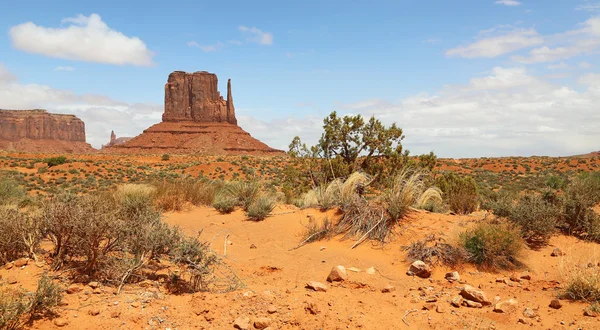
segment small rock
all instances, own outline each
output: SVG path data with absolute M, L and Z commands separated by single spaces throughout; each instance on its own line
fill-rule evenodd
M 523 324 L 528 324 L 528 323 L 525 319 L 521 318 L 519 318 L 518 321 L 518 323 Z
M 494 307 L 493 311 L 497 313 L 509 313 L 516 309 L 518 305 L 518 301 L 515 299 L 511 299 L 507 301 L 500 302 L 494 305 Z
M 427 278 L 431 276 L 431 268 L 426 264 L 422 261 L 418 260 L 412 263 L 409 268 L 406 274 L 410 276 L 417 276 L 423 278 Z
M 14 266 L 18 267 L 22 267 L 27 265 L 29 261 L 29 258 L 21 258 L 14 261 Z
M 257 329 L 264 329 L 268 327 L 271 322 L 271 319 L 263 317 L 261 318 L 257 318 L 254 322 L 254 327 Z
M 483 291 L 475 288 L 469 285 L 465 285 L 461 290 L 460 294 L 464 298 L 481 304 L 487 306 L 487 305 L 491 305 L 491 303 Z
M 497 284 L 498 283 L 508 284 L 510 282 L 505 278 L 498 278 L 495 280 Z
M 339 281 L 343 281 L 347 279 L 348 277 L 344 266 L 338 265 L 333 268 L 330 272 L 327 278 L 327 281 L 332 282 Z
M 239 316 L 234 322 L 234 328 L 237 329 L 241 330 L 245 330 L 249 329 L 250 325 L 250 319 L 246 316 Z
M 308 302 L 305 308 L 306 311 L 313 315 L 316 315 L 320 313 L 320 310 L 317 304 L 313 302 Z
M 66 291 L 67 294 L 73 294 L 81 292 L 83 288 L 79 285 L 75 284 L 70 284 L 72 285 L 69 285 Z
M 93 289 L 93 294 L 100 294 L 102 293 L 102 289 L 98 287 Z
M 251 244 L 250 249 L 255 249 L 258 247 L 254 244 Z
M 10 276 L 8 277 L 7 278 L 7 283 L 10 284 L 15 284 L 17 283 L 17 279 L 15 277 L 11 276 Z
M 5 265 L 5 269 L 9 270 L 9 269 L 13 268 L 14 265 L 13 264 L 9 262 L 10 263 L 6 263 Z
M 529 308 L 525 308 L 525 310 L 523 312 L 523 316 L 529 318 L 534 318 L 536 315 L 535 311 L 533 309 Z
M 595 310 L 590 307 L 588 307 L 584 309 L 584 316 L 593 317 L 598 317 L 600 314 L 599 312 Z
M 129 305 L 133 308 L 137 308 L 140 307 L 140 303 L 136 301 L 133 302 Z
M 355 267 L 349 267 L 351 268 L 346 268 L 347 271 L 357 272 L 361 272 L 361 270 Z
M 92 316 L 95 316 L 100 314 L 100 310 L 97 308 L 93 308 L 89 310 L 88 309 L 88 314 Z
M 437 306 L 433 303 L 427 303 L 423 305 L 422 309 L 425 310 L 434 310 L 436 307 Z
M 564 256 L 566 254 L 559 248 L 554 248 L 551 254 L 551 256 L 556 257 L 560 256 Z
M 549 307 L 553 308 L 554 309 L 560 309 L 562 307 L 562 303 L 557 299 L 553 299 L 549 305 Z
M 510 276 L 510 280 L 514 282 L 520 283 L 521 281 L 520 277 L 515 274 L 513 274 Z
M 269 314 L 273 314 L 277 312 L 278 310 L 278 308 L 276 306 L 272 305 L 270 305 L 267 310 L 267 311 Z
M 121 312 L 119 311 L 113 311 L 113 313 L 112 311 L 110 315 L 111 317 L 112 318 L 119 318 L 121 314 Z
M 367 268 L 365 271 L 366 273 L 370 275 L 374 275 L 376 272 L 375 268 L 373 267 L 369 267 L 371 268 Z
M 456 271 L 452 272 L 450 272 L 445 274 L 445 279 L 449 281 L 449 282 L 460 281 L 460 277 L 458 272 Z
M 100 287 L 100 283 L 98 282 L 94 282 L 96 281 L 88 283 L 88 286 L 92 288 L 93 289 L 99 288 Z
M 227 243 L 227 245 L 233 245 L 233 242 L 228 240 Z
M 520 274 L 520 279 L 527 280 L 531 280 L 531 276 L 529 272 L 524 272 Z
M 58 317 L 60 318 L 53 319 L 55 320 L 53 322 L 55 326 L 60 327 L 66 326 L 69 323 L 67 319 Z
M 481 303 L 469 300 L 465 300 L 463 301 L 463 305 L 464 305 L 471 308 L 481 308 L 484 306 Z
M 395 291 L 395 287 L 391 285 L 388 285 L 381 289 L 382 294 L 383 293 L 389 293 Z
M 306 288 L 308 288 L 318 292 L 326 292 L 328 288 L 327 285 L 324 284 L 319 282 L 313 281 L 311 281 L 306 284 Z
M 445 313 L 445 307 L 443 305 L 439 304 L 436 307 L 436 312 L 439 313 Z

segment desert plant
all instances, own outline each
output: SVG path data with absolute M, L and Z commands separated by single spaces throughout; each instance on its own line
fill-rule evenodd
M 179 211 L 183 209 L 186 203 L 190 203 L 194 205 L 212 205 L 216 191 L 222 186 L 217 182 L 193 179 L 191 178 L 186 178 L 177 181 L 167 180 L 152 183 L 152 186 L 157 190 L 154 196 L 157 207 L 164 211 Z
M 163 161 L 167 161 L 170 160 L 170 156 L 168 154 L 164 154 L 161 156 L 161 160 Z
M 0 177 L 0 205 L 10 204 L 17 203 L 26 196 L 26 192 L 18 183 L 18 182 L 11 178 L 7 177 Z
M 485 269 L 495 270 L 500 269 L 512 269 L 522 267 L 521 255 L 524 245 L 520 230 L 518 227 L 508 222 L 500 220 L 485 220 L 478 223 L 473 227 L 459 234 L 459 238 L 460 246 L 466 251 L 466 260 L 479 266 Z
M 49 168 L 55 166 L 64 164 L 67 162 L 67 158 L 64 156 L 59 156 L 55 157 L 52 157 L 45 160 L 46 163 Z
M 272 212 L 276 205 L 277 201 L 277 196 L 273 194 L 264 193 L 253 200 L 246 211 L 246 215 L 250 220 L 257 221 L 263 220 Z
M 426 174 L 420 170 L 414 171 L 409 169 L 405 169 L 395 176 L 390 187 L 384 194 L 384 200 L 386 203 L 387 211 L 394 222 L 404 217 L 408 212 L 412 206 L 423 206 L 427 201 L 436 200 L 441 200 L 440 190 L 436 188 L 426 188 L 425 183 Z
M 546 244 L 554 232 L 560 215 L 559 209 L 555 206 L 544 201 L 541 196 L 534 194 L 526 194 L 519 199 L 517 204 L 513 207 L 508 216 L 508 219 L 519 226 L 521 230 L 522 236 L 530 246 L 538 247 Z
M 596 303 L 600 302 L 600 273 L 594 268 L 573 266 L 572 268 L 568 269 L 566 276 L 566 284 L 560 293 L 561 298 Z
M 433 234 L 425 238 L 425 239 L 413 242 L 408 246 L 403 247 L 403 250 L 407 251 L 407 259 L 411 262 L 418 260 L 420 260 L 432 265 L 437 265 L 439 264 L 447 266 L 455 266 L 461 263 L 465 258 L 465 253 L 463 249 L 455 247 L 451 244 L 447 243 L 443 237 L 437 237 Z
M 214 199 L 213 203 L 213 207 L 218 211 L 223 214 L 228 214 L 234 211 L 236 206 L 238 205 L 238 200 L 236 197 L 230 196 L 226 194 L 217 193 L 217 194 Z
M 126 215 L 133 216 L 140 212 L 143 212 L 149 208 L 153 208 L 153 200 L 156 193 L 156 188 L 152 186 L 143 184 L 126 184 L 118 187 L 117 188 L 114 196 L 121 209 Z
M 468 214 L 474 212 L 478 206 L 478 190 L 477 185 L 473 178 L 468 176 L 462 177 L 457 174 L 449 172 L 435 179 L 435 186 L 439 187 L 442 191 L 445 199 L 449 206 L 450 210 L 458 214 Z

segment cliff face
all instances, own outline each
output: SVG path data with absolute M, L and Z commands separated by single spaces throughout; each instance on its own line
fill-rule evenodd
M 172 122 L 187 121 L 209 123 L 228 123 L 236 125 L 235 110 L 232 97 L 230 79 L 228 82 L 227 100 L 223 99 L 218 90 L 218 79 L 216 75 L 205 71 L 190 73 L 179 71 L 175 71 L 169 75 L 168 80 L 165 86 L 165 107 L 163 117 L 163 122 Z
M 44 110 L 0 110 L 0 148 L 9 149 L 13 149 L 21 151 L 37 151 L 48 147 L 50 152 L 87 152 L 95 150 L 90 145 L 86 143 L 85 132 L 85 123 L 74 115 L 50 114 Z M 52 145 L 53 141 L 56 142 L 54 148 Z

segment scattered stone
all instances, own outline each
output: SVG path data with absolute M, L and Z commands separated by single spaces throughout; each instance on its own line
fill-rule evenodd
M 450 272 L 445 274 L 445 279 L 449 281 L 449 282 L 460 281 L 460 277 L 458 272 L 456 271 L 452 272 Z
M 525 308 L 525 310 L 523 312 L 523 316 L 529 318 L 534 318 L 536 315 L 535 311 L 533 309 L 529 308 Z
M 100 314 L 100 310 L 97 308 L 93 308 L 89 310 L 88 309 L 88 314 L 92 316 L 96 316 Z
M 588 307 L 584 309 L 584 316 L 593 317 L 598 317 L 600 314 L 598 311 L 596 311 L 590 307 Z
M 121 314 L 121 312 L 119 311 L 112 311 L 110 316 L 112 317 L 110 318 L 119 318 Z
M 437 306 L 433 303 L 427 303 L 423 305 L 422 309 L 425 310 L 434 310 L 436 307 Z
M 521 281 L 521 280 L 516 274 L 512 274 L 510 277 L 510 280 L 514 282 L 520 283 Z
M 554 299 L 550 302 L 549 307 L 555 309 L 560 309 L 562 307 L 562 303 L 558 299 Z
M 491 303 L 483 291 L 475 288 L 469 285 L 465 285 L 461 290 L 460 294 L 464 298 L 481 304 L 487 306 L 487 305 L 491 305 Z
M 9 262 L 10 263 L 6 263 L 5 265 L 5 269 L 9 270 L 9 269 L 13 268 L 14 265 L 13 264 Z
M 481 303 L 469 300 L 465 300 L 463 301 L 463 305 L 464 305 L 471 308 L 481 308 L 484 306 Z
M 320 251 L 322 251 L 326 249 L 326 247 L 325 246 L 321 246 L 320 249 Z
M 271 319 L 263 317 L 261 318 L 257 318 L 254 322 L 254 327 L 257 329 L 264 329 L 268 327 L 271 322 Z
M 29 258 L 21 258 L 14 261 L 14 266 L 17 267 L 22 267 L 27 265 L 29 261 Z
M 267 310 L 267 311 L 269 314 L 273 314 L 277 312 L 278 310 L 278 308 L 276 306 L 272 305 L 270 305 Z
M 361 272 L 361 270 L 355 267 L 349 267 L 351 268 L 346 268 L 347 271 L 357 272 Z
M 83 288 L 79 285 L 75 284 L 70 284 L 72 285 L 69 285 L 66 291 L 67 294 L 73 294 L 81 292 Z
M 140 307 L 140 303 L 136 301 L 133 302 L 129 305 L 133 308 L 137 308 Z
M 551 254 L 551 256 L 555 257 L 567 255 L 559 248 L 554 248 Z
M 418 260 L 412 263 L 409 268 L 406 274 L 410 276 L 417 276 L 423 278 L 427 278 L 431 276 L 431 268 L 426 264 L 422 261 Z
M 338 265 L 333 268 L 330 272 L 328 278 L 327 276 L 327 281 L 331 282 L 342 281 L 346 280 L 348 277 L 344 266 Z
M 328 288 L 327 285 L 324 284 L 319 282 L 313 281 L 311 281 L 306 284 L 306 288 L 308 288 L 318 292 L 326 292 Z
M 17 283 L 17 279 L 15 277 L 11 276 L 10 276 L 8 277 L 7 278 L 7 283 L 10 284 L 15 284 Z
M 527 271 L 520 274 L 520 279 L 527 280 L 531 280 L 531 276 L 529 272 Z
M 444 306 L 442 304 L 438 304 L 436 307 L 436 312 L 439 313 L 445 313 L 445 311 L 446 311 Z
M 88 286 L 92 288 L 93 289 L 99 288 L 100 287 L 100 283 L 98 282 L 94 282 L 96 281 L 88 283 Z
M 451 305 L 457 308 L 461 308 L 460 307 L 463 303 L 464 299 L 460 296 L 455 296 L 451 301 Z
M 370 275 L 374 275 L 376 272 L 375 268 L 373 267 L 369 267 L 371 268 L 367 268 L 365 271 L 366 273 Z
M 518 305 L 518 301 L 515 299 L 511 299 L 507 301 L 500 302 L 494 305 L 494 307 L 493 311 L 497 313 L 509 313 L 515 310 L 517 310 L 516 309 Z
M 317 304 L 313 302 L 308 302 L 305 308 L 306 311 L 313 315 L 316 315 L 320 313 L 320 310 Z
M 528 324 L 528 323 L 525 319 L 521 318 L 519 318 L 518 321 L 518 323 L 523 324 Z
M 102 294 L 102 289 L 98 287 L 93 289 L 93 294 Z
M 382 294 L 383 293 L 389 293 L 395 291 L 395 287 L 391 285 L 388 285 L 381 289 Z
M 55 326 L 60 327 L 66 326 L 69 323 L 67 319 L 58 317 L 60 318 L 53 319 L 55 320 L 53 322 Z
M 250 319 L 246 316 L 239 316 L 234 322 L 234 328 L 237 329 L 241 330 L 245 330 L 249 329 L 250 325 Z
M 251 244 L 250 249 L 257 249 L 257 246 L 255 244 Z
M 505 278 L 497 278 L 496 280 L 496 284 L 497 283 L 509 284 L 509 281 Z

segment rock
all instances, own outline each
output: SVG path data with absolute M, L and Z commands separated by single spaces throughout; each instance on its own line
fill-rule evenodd
M 559 248 L 554 248 L 551 254 L 551 256 L 555 257 L 567 255 Z
M 15 284 L 17 283 L 17 279 L 13 276 L 8 276 L 6 280 L 8 284 Z
M 96 316 L 100 314 L 100 310 L 97 308 L 93 308 L 89 310 L 88 309 L 88 314 L 92 316 Z
M 465 300 L 463 301 L 463 305 L 464 305 L 471 308 L 481 308 L 484 306 L 481 303 L 469 300 Z
M 27 265 L 29 261 L 29 258 L 21 258 L 14 261 L 14 266 L 17 267 L 22 267 Z
M 445 313 L 445 311 L 446 311 L 444 306 L 442 304 L 438 304 L 436 307 L 436 312 L 439 313 Z
M 434 310 L 436 307 L 437 306 L 433 303 L 427 303 L 423 305 L 422 309 L 425 310 Z
M 313 315 L 316 315 L 320 313 L 320 309 L 316 303 L 312 302 L 308 302 L 305 308 L 306 311 Z
M 13 268 L 14 264 L 13 266 L 13 263 L 9 263 L 11 262 L 5 264 L 5 269 L 9 270 L 9 269 Z
M 92 288 L 93 289 L 99 288 L 100 287 L 100 283 L 98 282 L 94 282 L 96 281 L 88 283 L 88 286 Z
M 250 319 L 246 316 L 239 316 L 234 322 L 234 328 L 237 329 L 242 330 L 246 330 L 250 328 Z
M 562 303 L 558 299 L 554 299 L 550 302 L 549 307 L 555 309 L 560 309 L 562 307 Z
M 306 288 L 308 288 L 318 292 L 326 292 L 328 288 L 327 285 L 324 284 L 319 282 L 313 281 L 311 281 L 306 284 Z
M 515 299 L 511 299 L 506 301 L 500 302 L 494 305 L 493 311 L 497 313 L 509 313 L 517 309 L 518 303 L 519 302 Z
M 482 290 L 477 289 L 469 285 L 464 285 L 464 287 L 462 288 L 460 293 L 462 297 L 468 300 L 469 300 L 480 303 L 485 306 L 490 305 L 492 305 L 490 301 Z
M 418 260 L 412 263 L 409 268 L 406 274 L 410 276 L 417 276 L 423 278 L 427 278 L 432 275 L 431 274 L 431 268 L 426 264 L 422 261 Z
M 456 271 L 452 272 L 450 272 L 445 274 L 445 279 L 449 281 L 450 282 L 460 281 L 460 277 L 458 272 Z
M 520 279 L 527 280 L 531 280 L 531 276 L 529 272 L 527 271 L 525 272 L 524 272 L 519 275 Z
M 510 276 L 510 280 L 514 282 L 518 282 L 517 283 L 521 282 L 521 281 L 520 277 L 515 274 L 513 274 Z
M 255 244 L 251 244 L 250 249 L 257 249 L 256 245 Z
M 123 137 L 117 138 L 114 132 L 115 131 L 111 131 L 111 135 L 110 140 L 108 144 L 102 146 L 103 148 L 106 147 L 115 146 L 123 144 L 128 141 L 132 139 L 134 137 Z
M 18 151 L 37 152 L 93 152 L 94 150 L 90 145 L 86 143 L 85 134 L 85 125 L 80 119 L 73 115 L 51 114 L 43 110 L 0 110 L 0 149 L 13 149 Z
M 584 309 L 584 316 L 593 317 L 598 317 L 600 314 L 600 312 L 599 312 L 590 306 Z
M 67 325 L 69 323 L 67 319 L 60 317 L 53 320 L 54 325 L 58 327 L 63 327 Z
M 521 318 L 519 318 L 518 321 L 518 323 L 523 324 L 528 324 L 528 323 L 525 319 Z
M 137 308 L 140 307 L 140 303 L 136 301 L 133 302 L 129 305 L 133 308 Z
M 389 293 L 395 291 L 395 287 L 391 285 L 388 285 L 381 289 L 382 294 L 383 293 Z
M 67 287 L 66 292 L 68 294 L 73 294 L 81 292 L 83 290 L 82 286 L 81 286 L 77 284 L 72 284 Z
M 460 296 L 455 296 L 451 301 L 451 305 L 454 307 L 459 308 L 463 305 L 464 299 Z
M 263 317 L 259 318 L 257 318 L 254 322 L 254 327 L 259 330 L 267 328 L 271 322 L 271 319 Z
M 92 293 L 95 294 L 102 294 L 102 292 L 103 292 L 101 288 L 97 287 L 98 288 L 93 289 Z
M 272 305 L 270 305 L 267 310 L 268 313 L 271 314 L 277 313 L 278 309 L 276 306 Z
M 361 270 L 355 267 L 349 267 L 351 268 L 346 268 L 347 271 L 357 272 L 361 272 Z
M 344 267 L 345 266 L 338 265 L 333 268 L 330 272 L 327 278 L 327 281 L 332 282 L 338 281 L 342 281 L 347 280 L 348 276 Z
M 121 314 L 121 312 L 119 311 L 112 311 L 110 315 L 112 319 L 113 318 L 119 318 Z
M 496 284 L 497 283 L 509 284 L 509 281 L 505 278 L 497 278 L 496 280 Z
M 525 308 L 525 310 L 523 312 L 523 316 L 529 318 L 534 318 L 536 315 L 535 311 L 533 309 L 529 308 Z
M 371 268 L 367 268 L 365 271 L 366 274 L 373 275 L 377 272 L 376 271 L 374 267 L 369 267 Z

